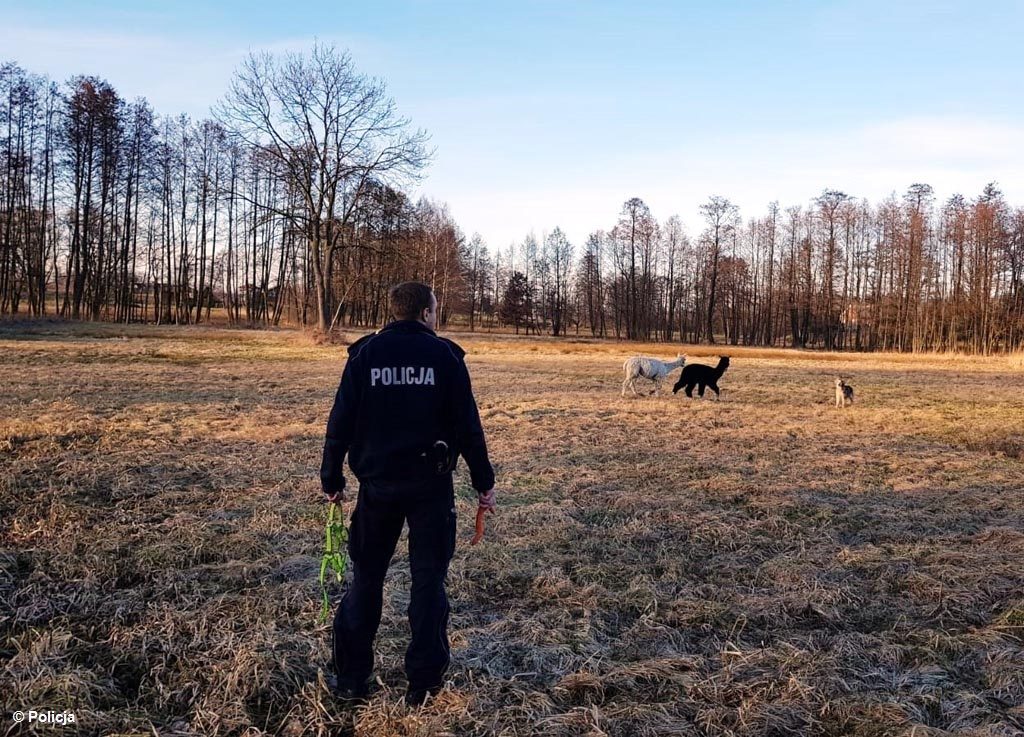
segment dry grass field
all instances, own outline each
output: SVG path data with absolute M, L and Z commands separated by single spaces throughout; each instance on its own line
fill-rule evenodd
M 320 678 L 329 657 L 329 627 L 316 625 L 323 512 L 316 475 L 326 419 L 343 363 L 344 347 L 318 344 L 298 333 L 40 323 L 0 324 L 0 692 L 4 713 L 0 734 L 18 734 L 9 712 L 29 708 L 75 711 L 80 734 L 125 735 L 860 735 L 1024 735 L 1024 378 L 1020 359 L 851 355 L 734 349 L 721 403 L 670 395 L 620 398 L 621 361 L 638 350 L 670 359 L 677 347 L 488 336 L 462 336 L 499 480 L 500 506 L 482 546 L 468 547 L 475 504 L 460 464 L 460 545 L 450 573 L 452 662 L 447 690 L 421 710 L 402 705 L 408 571 L 402 548 L 389 574 L 377 672 L 386 687 L 365 708 L 346 712 L 333 703 Z M 839 373 L 857 389 L 857 404 L 844 411 L 832 408 L 832 378 Z M 714 362 L 715 347 L 684 350 L 692 361 Z

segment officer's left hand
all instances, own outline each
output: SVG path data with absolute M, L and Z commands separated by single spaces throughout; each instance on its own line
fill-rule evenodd
M 478 506 L 483 508 L 494 514 L 496 506 L 495 489 L 493 488 L 486 492 L 478 492 Z
M 344 491 L 339 491 L 332 495 L 325 492 L 325 498 L 327 502 L 332 503 L 339 503 L 344 501 Z

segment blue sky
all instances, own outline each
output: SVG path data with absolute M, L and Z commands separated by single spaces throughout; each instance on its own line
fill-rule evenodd
M 225 90 L 233 69 L 249 50 L 302 50 L 318 39 L 350 50 L 359 69 L 386 81 L 402 112 L 430 133 L 438 154 L 419 191 L 447 203 L 467 234 L 478 231 L 492 248 L 561 226 L 578 247 L 595 228 L 611 228 L 625 199 L 641 196 L 660 220 L 679 213 L 693 236 L 702 228 L 696 207 L 712 193 L 730 197 L 745 216 L 760 215 L 773 198 L 785 205 L 804 204 L 827 186 L 876 201 L 919 180 L 933 184 L 940 200 L 956 192 L 974 196 L 987 181 L 997 180 L 1013 204 L 1024 204 L 1024 55 L 1018 51 L 1024 24 L 1024 2 L 776 2 L 295 2 L 10 2 L 0 0 L 0 56 L 62 81 L 76 72 L 104 76 L 127 97 L 146 96 L 158 112 L 203 117 Z

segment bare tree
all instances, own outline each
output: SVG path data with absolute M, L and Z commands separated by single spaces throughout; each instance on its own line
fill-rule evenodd
M 561 229 L 557 227 L 545 240 L 544 251 L 550 277 L 550 289 L 547 298 L 553 336 L 563 335 L 566 328 L 569 299 L 570 273 L 572 262 L 573 247 Z
M 290 52 L 278 57 L 268 53 L 252 54 L 236 73 L 227 95 L 217 108 L 218 119 L 249 146 L 266 151 L 267 164 L 295 195 L 296 208 L 283 210 L 270 206 L 306 239 L 316 292 L 317 324 L 321 332 L 330 329 L 334 307 L 332 280 L 336 253 L 347 246 L 345 236 L 370 179 L 414 178 L 427 163 L 431 155 L 426 150 L 427 135 L 422 131 L 409 132 L 407 120 L 399 116 L 382 83 L 357 73 L 348 54 L 317 43 L 308 56 Z
M 738 220 L 738 208 L 727 199 L 720 196 L 711 196 L 707 202 L 700 206 L 700 210 L 707 223 L 704 240 L 708 249 L 709 281 L 707 288 L 706 339 L 709 344 L 714 344 L 714 316 L 722 241 L 733 232 Z
M 822 260 L 822 304 L 825 344 L 828 349 L 836 348 L 836 327 L 838 323 L 838 316 L 835 301 L 835 284 L 837 263 L 841 257 L 838 250 L 836 230 L 839 224 L 841 209 L 852 199 L 846 194 L 836 190 L 826 190 L 815 200 L 823 229 Z

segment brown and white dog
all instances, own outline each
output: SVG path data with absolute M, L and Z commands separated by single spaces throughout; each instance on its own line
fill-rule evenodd
M 853 388 L 845 383 L 845 381 L 837 377 L 835 380 L 835 406 L 845 408 L 848 404 L 852 405 L 854 398 L 854 392 Z

